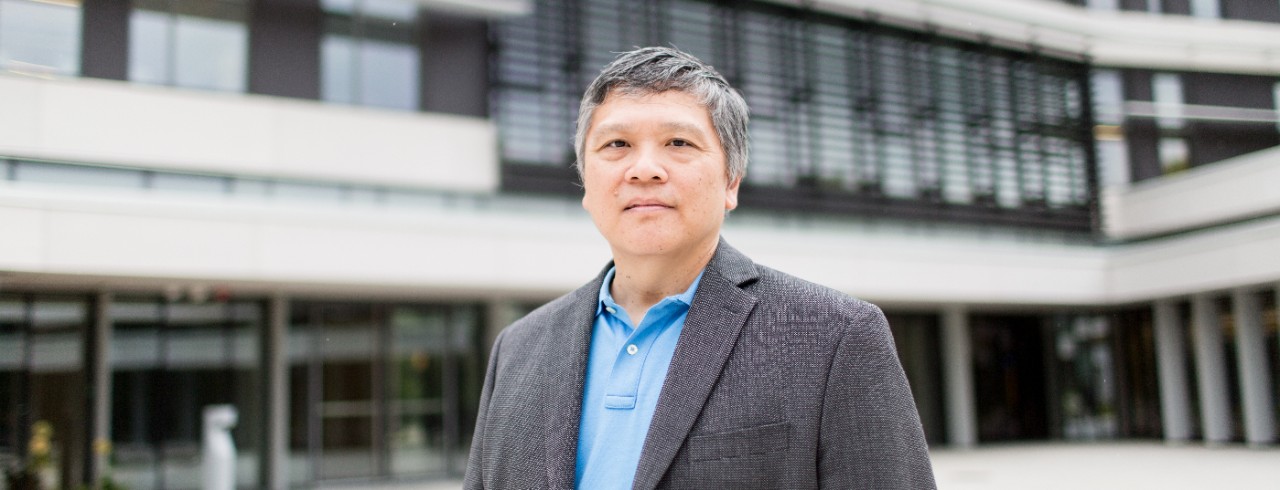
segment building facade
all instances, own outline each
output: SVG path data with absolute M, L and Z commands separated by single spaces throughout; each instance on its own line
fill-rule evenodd
M 455 477 L 463 471 L 489 344 L 498 330 L 530 309 L 581 284 L 606 264 L 609 250 L 579 205 L 571 139 L 579 93 L 615 52 L 653 43 L 678 46 L 717 66 L 752 105 L 752 156 L 739 207 L 726 222 L 724 236 L 755 260 L 877 303 L 887 312 L 931 445 L 959 446 L 1029 440 L 1150 439 L 1275 447 L 1280 421 L 1280 56 L 1280 0 L 831 0 L 825 1 L 607 0 L 0 0 L 0 467 L 29 460 L 34 426 L 53 428 L 48 479 L 63 487 L 108 477 L 131 488 L 198 488 L 203 407 L 230 404 L 236 408 L 237 479 L 242 488 L 282 488 Z

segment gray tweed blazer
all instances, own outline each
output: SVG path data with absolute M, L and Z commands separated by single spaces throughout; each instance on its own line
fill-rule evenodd
M 721 241 L 703 276 L 680 337 L 645 441 L 633 488 L 728 489 L 932 489 L 936 487 L 919 419 L 883 313 L 876 306 L 759 265 Z M 484 384 L 464 487 L 468 489 L 573 489 L 580 412 L 591 330 L 604 271 L 594 281 L 537 309 L 501 332 L 493 348 Z

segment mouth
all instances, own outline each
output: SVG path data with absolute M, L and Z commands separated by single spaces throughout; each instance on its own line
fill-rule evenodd
M 651 211 L 667 209 L 671 209 L 673 207 L 659 201 L 645 200 L 639 200 L 629 203 L 624 209 L 624 211 Z

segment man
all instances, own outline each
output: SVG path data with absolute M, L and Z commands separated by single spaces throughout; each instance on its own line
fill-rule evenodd
M 645 48 L 619 55 L 588 88 L 581 104 L 576 138 L 577 166 L 584 188 L 583 205 L 612 249 L 613 261 L 590 283 L 532 312 L 499 334 L 489 364 L 465 482 L 465 488 L 523 489 L 690 488 L 694 489 L 935 488 L 919 419 L 884 316 L 875 306 L 753 263 L 718 237 L 726 213 L 734 208 L 747 160 L 747 107 L 741 96 L 714 70 L 688 54 L 666 48 Z

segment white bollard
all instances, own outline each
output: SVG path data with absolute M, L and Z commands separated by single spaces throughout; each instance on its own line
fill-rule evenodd
M 231 405 L 211 405 L 204 408 L 204 432 L 202 456 L 203 460 L 203 490 L 234 490 L 236 486 L 235 464 L 236 452 L 230 430 L 236 425 L 238 417 L 236 408 Z

